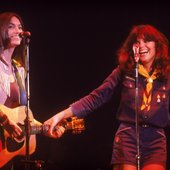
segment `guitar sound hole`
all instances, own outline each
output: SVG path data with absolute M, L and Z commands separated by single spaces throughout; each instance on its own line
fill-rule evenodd
M 10 138 L 7 138 L 6 145 L 6 147 L 9 152 L 13 152 L 18 150 L 23 146 L 24 142 L 24 141 L 19 143 L 14 140 Z

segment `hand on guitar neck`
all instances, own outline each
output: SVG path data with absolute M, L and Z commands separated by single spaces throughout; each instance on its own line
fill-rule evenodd
M 66 131 L 72 131 L 73 134 L 80 134 L 84 129 L 85 131 L 84 119 L 78 119 L 77 117 L 73 117 L 69 119 L 65 119 L 60 122 L 54 127 L 53 132 L 55 135 L 55 137 L 51 137 L 56 139 L 61 137 Z M 36 120 L 34 118 L 34 125 L 30 125 L 29 130 L 30 135 L 35 134 L 42 134 L 46 136 L 50 137 L 52 136 L 48 136 L 47 133 L 49 129 L 50 125 L 44 125 Z M 24 138 L 25 134 L 25 125 L 18 123 L 19 126 L 22 130 L 22 134 L 17 138 L 13 138 L 18 142 L 22 142 Z
M 7 107 L 3 105 L 0 105 L 0 111 L 5 114 L 10 121 L 10 125 L 9 127 L 5 129 L 4 133 L 5 141 L 5 148 L 3 148 L 0 152 L 0 168 L 2 167 L 8 162 L 16 156 L 19 155 L 24 155 L 26 154 L 25 131 L 25 127 L 24 123 L 26 116 L 25 110 L 25 106 L 20 106 L 13 109 Z M 70 119 L 65 119 L 56 126 L 55 125 L 54 131 L 58 136 L 56 137 L 61 137 L 64 133 L 65 132 L 71 130 L 74 134 L 78 134 L 82 132 L 81 131 L 85 130 L 84 124 L 84 120 L 83 119 L 79 119 L 75 117 L 73 117 L 69 120 Z M 30 122 L 29 131 L 30 138 L 29 139 L 29 152 L 30 154 L 34 153 L 34 152 L 36 148 L 36 141 L 35 134 L 43 134 L 47 136 L 46 134 L 49 129 L 49 127 L 47 124 L 46 126 L 42 125 L 42 123 L 34 119 L 32 112 L 29 109 L 29 118 Z M 22 132 L 20 136 L 19 137 L 15 136 L 11 136 L 10 130 L 10 126 L 14 126 L 12 125 L 14 124 L 18 125 L 19 132 Z
M 54 127 L 53 132 L 54 135 L 52 136 L 47 134 L 46 131 L 47 133 L 50 127 L 50 125 L 43 125 L 43 131 L 46 136 L 57 139 L 58 138 L 59 138 L 63 135 L 65 131 L 67 131 L 71 130 L 73 134 L 80 134 L 84 129 L 85 131 L 85 126 L 84 119 L 80 119 L 74 116 L 69 119 L 64 119 L 60 122 Z
M 25 106 L 20 106 L 12 109 L 7 107 L 3 105 L 0 105 L 0 112 L 3 112 L 4 117 L 3 126 L 4 126 L 7 133 L 6 137 L 11 137 L 17 141 L 18 139 L 18 142 L 23 141 L 23 139 L 25 135 L 25 126 L 24 122 L 26 117 L 25 108 Z M 65 131 L 72 130 L 72 131 L 74 134 L 78 134 L 82 132 L 81 131 L 85 130 L 84 121 L 84 119 L 78 119 L 77 117 L 73 116 L 73 117 L 66 119 L 64 119 L 55 126 L 53 130 L 53 133 L 57 134 L 57 138 L 62 136 L 63 135 Z M 40 134 L 40 133 L 45 135 L 48 136 L 46 133 L 49 129 L 50 125 L 42 125 L 42 123 L 34 119 L 32 112 L 29 109 L 29 114 L 30 124 L 29 131 L 30 135 L 35 134 Z

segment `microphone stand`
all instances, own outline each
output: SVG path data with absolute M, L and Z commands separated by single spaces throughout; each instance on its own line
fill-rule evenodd
M 140 142 L 139 126 L 139 118 L 138 107 L 139 109 L 138 105 L 139 107 L 138 100 L 139 96 L 138 95 L 138 68 L 139 54 L 137 53 L 135 53 L 135 113 L 136 111 L 135 116 L 136 114 L 135 119 L 136 125 L 135 123 L 136 131 L 136 147 L 137 151 L 136 160 L 137 166 L 137 170 L 140 170 L 140 145 L 139 140 Z
M 30 38 L 30 34 L 29 32 L 25 32 L 25 36 L 24 34 L 23 37 L 22 37 L 25 42 L 26 48 L 26 56 L 25 63 L 26 77 L 25 81 L 26 91 L 26 96 L 27 98 L 25 111 L 26 111 L 25 125 L 26 141 L 26 151 L 25 160 L 23 160 L 21 161 L 25 163 L 25 170 L 30 170 L 30 164 L 35 164 L 35 166 L 37 169 L 38 170 L 42 170 L 42 164 L 45 162 L 41 160 L 30 160 L 30 156 L 29 147 L 30 147 L 29 143 L 30 135 L 30 120 L 29 116 L 30 100 L 30 89 L 29 84 L 30 86 L 29 77 L 29 48 Z
M 25 127 L 26 139 L 26 149 L 25 164 L 25 169 L 28 170 L 30 169 L 29 159 L 30 161 L 29 147 L 30 131 L 30 122 L 29 115 L 30 101 L 29 103 L 30 99 L 30 94 L 29 79 L 29 49 L 30 37 L 27 36 L 25 37 L 24 38 L 26 46 L 26 57 L 25 62 L 26 74 L 26 78 L 25 82 L 26 86 L 26 94 L 27 98 L 26 109 Z

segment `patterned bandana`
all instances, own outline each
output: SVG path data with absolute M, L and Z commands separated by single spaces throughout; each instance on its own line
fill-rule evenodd
M 144 92 L 143 97 L 143 101 L 142 105 L 140 109 L 142 110 L 147 109 L 148 112 L 150 109 L 150 105 L 152 94 L 153 80 L 154 80 L 158 77 L 156 77 L 158 71 L 156 70 L 155 69 L 151 76 L 149 74 L 145 68 L 144 69 L 143 65 L 139 64 L 139 74 L 140 74 L 145 77 L 146 77 L 147 82 L 145 91 Z

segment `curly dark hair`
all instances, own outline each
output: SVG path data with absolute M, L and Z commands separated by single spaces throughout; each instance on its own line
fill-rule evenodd
M 135 42 L 136 44 L 138 38 L 142 37 L 143 38 L 147 41 L 154 41 L 156 45 L 156 55 L 153 63 L 152 68 L 159 70 L 159 76 L 165 76 L 167 71 L 169 68 L 169 46 L 169 42 L 165 35 L 162 33 L 157 29 L 151 25 L 145 24 L 147 25 L 141 25 L 133 26 L 127 38 L 120 49 L 118 50 L 117 54 L 120 67 L 124 70 L 132 70 L 132 69 L 134 66 L 134 55 L 132 47 Z

